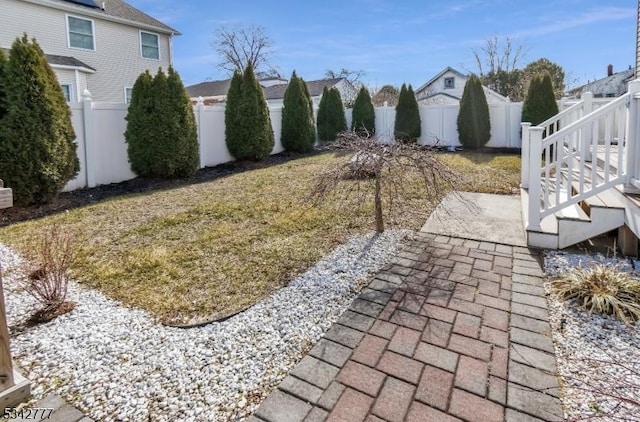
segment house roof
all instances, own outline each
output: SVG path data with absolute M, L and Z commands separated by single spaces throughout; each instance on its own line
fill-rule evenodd
M 186 87 L 187 92 L 190 97 L 205 97 L 222 96 L 227 95 L 231 81 L 231 79 L 225 79 L 227 80 L 208 81 Z
M 306 81 L 307 88 L 311 97 L 317 97 L 322 95 L 324 87 L 333 87 L 345 78 L 334 78 L 332 79 L 326 79 L 311 81 Z M 283 99 L 288 84 L 279 84 L 264 88 L 265 98 L 268 100 Z
M 227 80 L 210 81 L 197 84 L 186 87 L 187 92 L 191 98 L 203 97 L 223 96 L 227 94 L 230 85 L 231 79 L 225 79 Z M 309 92 L 311 97 L 317 97 L 322 95 L 324 87 L 333 87 L 345 78 L 335 78 L 333 79 L 325 79 L 306 82 Z M 286 84 L 277 84 L 263 87 L 266 100 L 283 99 L 288 83 Z
M 53 66 L 57 65 L 60 66 L 65 66 L 79 68 L 84 68 L 90 70 L 94 72 L 97 70 L 74 57 L 68 56 L 61 56 L 57 55 L 45 54 L 48 63 Z
M 87 70 L 95 73 L 96 69 L 77 59 L 75 57 L 46 54 L 45 53 L 45 57 L 50 66 L 62 66 L 83 69 Z M 0 48 L 7 57 L 10 53 L 10 49 L 6 48 Z
M 448 66 L 420 87 L 415 91 L 417 93 L 427 88 L 434 82 L 447 72 L 452 72 L 463 78 L 468 78 L 468 75 L 466 75 L 453 68 Z
M 77 11 L 86 15 L 102 17 L 107 20 L 124 21 L 139 26 L 152 28 L 160 32 L 180 35 L 179 31 L 169 26 L 121 0 L 95 0 L 96 7 L 90 5 L 85 1 L 81 2 L 74 0 L 46 0 L 44 1 L 26 0 L 34 3 L 57 7 L 67 10 L 72 9 Z
M 600 94 L 604 95 L 609 94 L 614 94 L 618 95 L 620 90 L 624 87 L 626 82 L 633 78 L 636 70 L 631 68 L 624 71 L 618 72 L 606 77 L 588 83 L 567 92 L 571 95 L 573 95 L 588 91 L 596 95 Z

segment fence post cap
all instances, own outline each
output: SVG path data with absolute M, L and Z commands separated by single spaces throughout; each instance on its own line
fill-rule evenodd
M 87 101 L 92 99 L 92 95 L 89 90 L 85 88 L 82 95 L 83 100 Z

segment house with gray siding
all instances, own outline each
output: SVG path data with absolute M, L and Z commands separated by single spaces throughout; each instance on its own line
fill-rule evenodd
M 165 70 L 173 63 L 172 40 L 179 32 L 121 0 L 0 0 L 0 48 L 9 49 L 14 40 L 26 32 L 30 39 L 34 37 L 47 56 L 47 60 L 56 73 L 63 90 L 69 101 L 81 101 L 84 90 L 89 89 L 95 101 L 112 102 L 128 102 L 135 79 L 146 70 L 155 73 L 160 66 Z
M 457 105 L 462 97 L 463 91 L 469 76 L 451 67 L 447 67 L 427 82 L 418 88 L 415 92 L 416 98 L 419 103 L 426 105 L 440 104 L 441 105 Z M 503 96 L 487 87 L 483 87 L 488 104 L 492 104 L 508 102 L 508 98 Z

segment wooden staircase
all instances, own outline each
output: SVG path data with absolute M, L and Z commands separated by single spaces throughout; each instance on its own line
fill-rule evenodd
M 640 80 L 630 83 L 629 93 L 594 108 L 592 95 L 586 95 L 582 100 L 543 123 L 534 127 L 527 123 L 522 124 L 523 141 L 522 146 L 523 161 L 521 194 L 522 198 L 523 219 L 527 233 L 528 244 L 533 247 L 562 249 L 627 225 L 637 238 L 640 233 L 640 208 L 623 192 L 634 186 L 638 181 L 634 164 L 640 162 L 640 148 L 635 145 L 640 135 L 640 107 Z
M 562 249 L 619 228 L 625 224 L 625 210 L 623 194 L 616 189 L 612 189 L 588 198 L 576 204 L 572 204 L 554 213 L 543 218 L 540 225 L 540 229 L 527 230 L 527 241 L 530 246 L 552 249 Z M 522 190 L 523 208 L 528 205 L 529 198 L 527 190 Z M 525 214 L 525 228 L 527 223 Z

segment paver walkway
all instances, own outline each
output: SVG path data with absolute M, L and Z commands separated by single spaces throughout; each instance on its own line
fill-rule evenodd
M 526 248 L 419 232 L 415 241 L 407 242 L 392 264 L 381 271 L 338 321 L 263 403 L 248 421 L 288 422 L 299 421 L 439 421 L 560 421 L 563 415 L 558 395 L 554 350 L 538 254 Z

